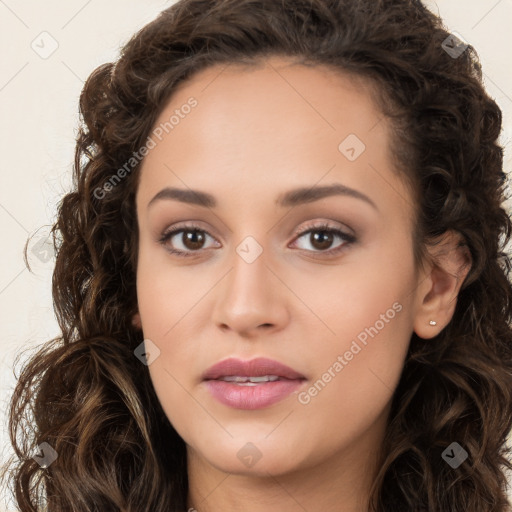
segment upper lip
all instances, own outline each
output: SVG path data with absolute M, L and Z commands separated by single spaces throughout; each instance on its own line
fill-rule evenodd
M 215 364 L 205 371 L 202 376 L 203 380 L 212 380 L 227 376 L 258 376 L 273 375 L 288 379 L 305 379 L 304 376 L 291 368 L 277 361 L 266 358 L 257 358 L 247 361 L 234 358 L 228 358 Z

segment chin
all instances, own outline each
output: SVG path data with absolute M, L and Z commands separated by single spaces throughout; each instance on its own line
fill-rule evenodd
M 271 474 L 275 476 L 293 471 L 298 469 L 303 459 L 297 449 L 297 444 L 289 447 L 276 438 L 273 443 L 270 438 L 259 441 L 249 441 L 247 435 L 242 438 L 234 438 L 225 443 L 213 442 L 208 442 L 205 451 L 200 451 L 200 456 L 207 460 L 210 464 L 220 471 L 240 475 L 267 477 Z

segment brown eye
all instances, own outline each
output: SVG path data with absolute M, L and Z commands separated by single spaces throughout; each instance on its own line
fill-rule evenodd
M 331 244 L 332 244 L 334 239 L 334 235 L 327 231 L 317 231 L 313 232 L 310 232 L 310 241 L 314 247 L 320 250 L 325 250 L 329 249 Z
M 169 252 L 182 256 L 194 256 L 194 253 L 199 253 L 204 247 L 208 237 L 214 239 L 207 232 L 197 227 L 177 227 L 164 233 L 161 237 L 159 241 Z
M 192 250 L 196 250 L 201 249 L 205 241 L 204 235 L 201 231 L 197 230 L 183 230 L 181 240 L 184 246 L 188 249 Z
M 312 250 L 306 249 L 310 252 L 315 252 L 328 254 L 334 254 L 341 250 L 346 246 L 356 241 L 355 236 L 346 233 L 336 228 L 332 227 L 327 224 L 323 224 L 319 226 L 314 226 L 297 234 L 297 240 L 304 238 L 313 248 Z M 331 247 L 336 238 L 342 241 L 334 248 Z M 310 235 L 306 240 L 305 235 L 306 235 Z

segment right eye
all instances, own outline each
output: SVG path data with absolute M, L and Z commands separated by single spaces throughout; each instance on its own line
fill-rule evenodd
M 159 241 L 170 253 L 185 257 L 192 256 L 201 249 L 207 237 L 213 238 L 204 230 L 195 225 L 181 225 L 164 232 L 160 238 Z M 183 247 L 176 249 L 169 246 L 168 242 L 172 240 L 178 233 L 182 233 L 182 237 L 177 237 Z

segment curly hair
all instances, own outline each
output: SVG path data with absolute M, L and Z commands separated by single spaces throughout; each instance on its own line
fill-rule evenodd
M 270 55 L 285 55 L 304 65 L 323 65 L 364 79 L 392 129 L 392 150 L 396 171 L 410 186 L 415 198 L 415 255 L 419 263 L 427 257 L 427 247 L 448 230 L 459 232 L 471 254 L 472 266 L 461 288 L 452 320 L 429 344 L 413 333 L 400 380 L 394 394 L 378 471 L 371 490 L 371 512 L 429 511 L 504 512 L 508 510 L 506 470 L 512 470 L 506 442 L 512 427 L 512 356 L 510 260 L 506 251 L 512 225 L 503 205 L 506 181 L 503 169 L 503 150 L 498 143 L 502 122 L 501 110 L 484 89 L 478 54 L 470 44 L 456 59 L 442 47 L 450 34 L 440 19 L 417 0 L 180 0 L 135 34 L 122 49 L 118 61 L 98 66 L 86 81 L 80 97 L 81 124 L 77 139 L 73 172 L 73 189 L 62 198 L 52 233 L 56 256 L 52 285 L 54 307 L 62 335 L 47 342 L 24 365 L 10 402 L 9 431 L 17 460 L 11 460 L 13 492 L 20 511 L 77 512 L 95 511 L 158 512 L 185 511 L 188 486 L 185 444 L 166 417 L 153 388 L 148 369 L 133 354 L 143 338 L 130 319 L 137 310 L 136 278 L 138 237 L 135 204 L 140 162 L 135 158 L 177 85 L 198 71 L 217 64 L 243 63 L 250 66 Z M 469 453 L 467 461 L 454 470 L 442 460 L 442 452 L 455 440 Z M 45 441 L 59 454 L 57 460 L 43 469 L 30 455 Z M 136 161 L 114 187 L 106 185 L 127 162 Z

